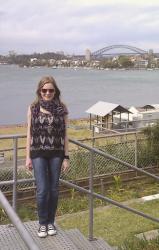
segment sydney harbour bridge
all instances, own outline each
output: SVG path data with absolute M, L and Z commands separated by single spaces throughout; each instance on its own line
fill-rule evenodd
M 97 58 L 106 56 L 115 55 L 134 55 L 132 54 L 147 56 L 153 55 L 153 50 L 151 49 L 148 51 L 132 46 L 128 45 L 110 45 L 112 46 L 108 46 L 91 53 L 90 54 L 91 58 Z M 111 52 L 117 49 L 122 49 L 122 52 Z M 124 52 L 125 49 L 129 51 L 128 52 Z

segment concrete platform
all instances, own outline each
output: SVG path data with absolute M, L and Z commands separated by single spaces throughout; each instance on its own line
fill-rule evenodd
M 150 240 L 155 239 L 158 237 L 159 237 L 159 229 L 155 229 L 157 230 L 153 230 L 142 233 L 136 235 L 137 238 L 142 239 Z

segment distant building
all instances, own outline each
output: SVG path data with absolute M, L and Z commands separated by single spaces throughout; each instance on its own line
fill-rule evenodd
M 91 57 L 91 51 L 88 49 L 86 49 L 85 52 L 85 59 L 86 61 L 90 61 Z
M 148 51 L 149 55 L 153 55 L 154 53 L 153 54 L 153 49 L 149 49 L 149 53 Z
M 117 123 L 122 121 L 124 122 L 128 122 L 128 123 L 130 126 L 130 122 L 131 122 L 131 126 L 128 127 L 131 127 L 137 129 L 149 126 L 155 125 L 158 119 L 159 121 L 159 104 L 148 104 L 142 107 L 136 107 L 132 106 L 128 109 L 130 112 L 129 117 L 129 121 L 128 121 L 127 114 L 128 113 L 122 113 L 121 116 L 117 115 L 114 115 L 114 121 Z
M 148 60 L 137 60 L 135 63 L 135 67 L 138 68 L 147 68 L 148 64 Z
M 30 62 L 32 63 L 37 61 L 37 58 L 30 58 Z
M 136 107 L 132 106 L 128 109 L 118 104 L 109 103 L 107 102 L 99 101 L 88 109 L 88 110 L 85 112 L 90 114 L 90 128 L 91 128 L 95 129 L 93 130 L 98 133 L 101 131 L 109 132 L 113 130 L 120 131 L 131 131 L 140 129 L 145 127 L 152 126 L 159 120 L 159 104 L 148 104 L 142 107 Z M 95 125 L 92 127 L 92 121 Z
M 55 59 L 51 58 L 50 60 L 49 58 L 49 63 L 52 64 L 53 64 L 57 61 Z
M 90 128 L 92 127 L 91 124 L 92 116 L 95 116 L 95 121 L 97 126 L 101 126 L 101 128 L 113 129 L 116 124 L 114 122 L 114 117 L 115 115 L 119 115 L 119 122 L 121 122 L 122 113 L 127 113 L 127 119 L 129 122 L 129 115 L 131 112 L 126 108 L 118 104 L 111 103 L 100 101 L 99 101 L 96 103 L 87 110 L 85 112 L 90 114 Z M 97 132 L 98 128 L 96 131 Z

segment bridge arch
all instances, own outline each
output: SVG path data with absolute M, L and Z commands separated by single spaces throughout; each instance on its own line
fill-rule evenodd
M 93 56 L 98 56 L 106 54 L 104 53 L 106 52 L 113 49 L 119 48 L 123 48 L 128 49 L 136 53 L 137 54 L 148 54 L 148 52 L 144 50 L 133 46 L 127 45 L 110 45 L 112 46 L 108 46 L 96 51 L 91 54 Z

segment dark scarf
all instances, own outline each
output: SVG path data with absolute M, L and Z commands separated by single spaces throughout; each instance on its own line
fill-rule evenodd
M 37 116 L 37 114 L 38 114 L 40 110 L 40 106 L 49 112 L 53 115 L 59 115 L 59 116 L 68 114 L 67 108 L 58 100 L 56 99 L 54 99 L 50 101 L 46 101 L 42 99 L 38 102 L 38 103 L 33 106 L 32 110 L 33 116 Z

